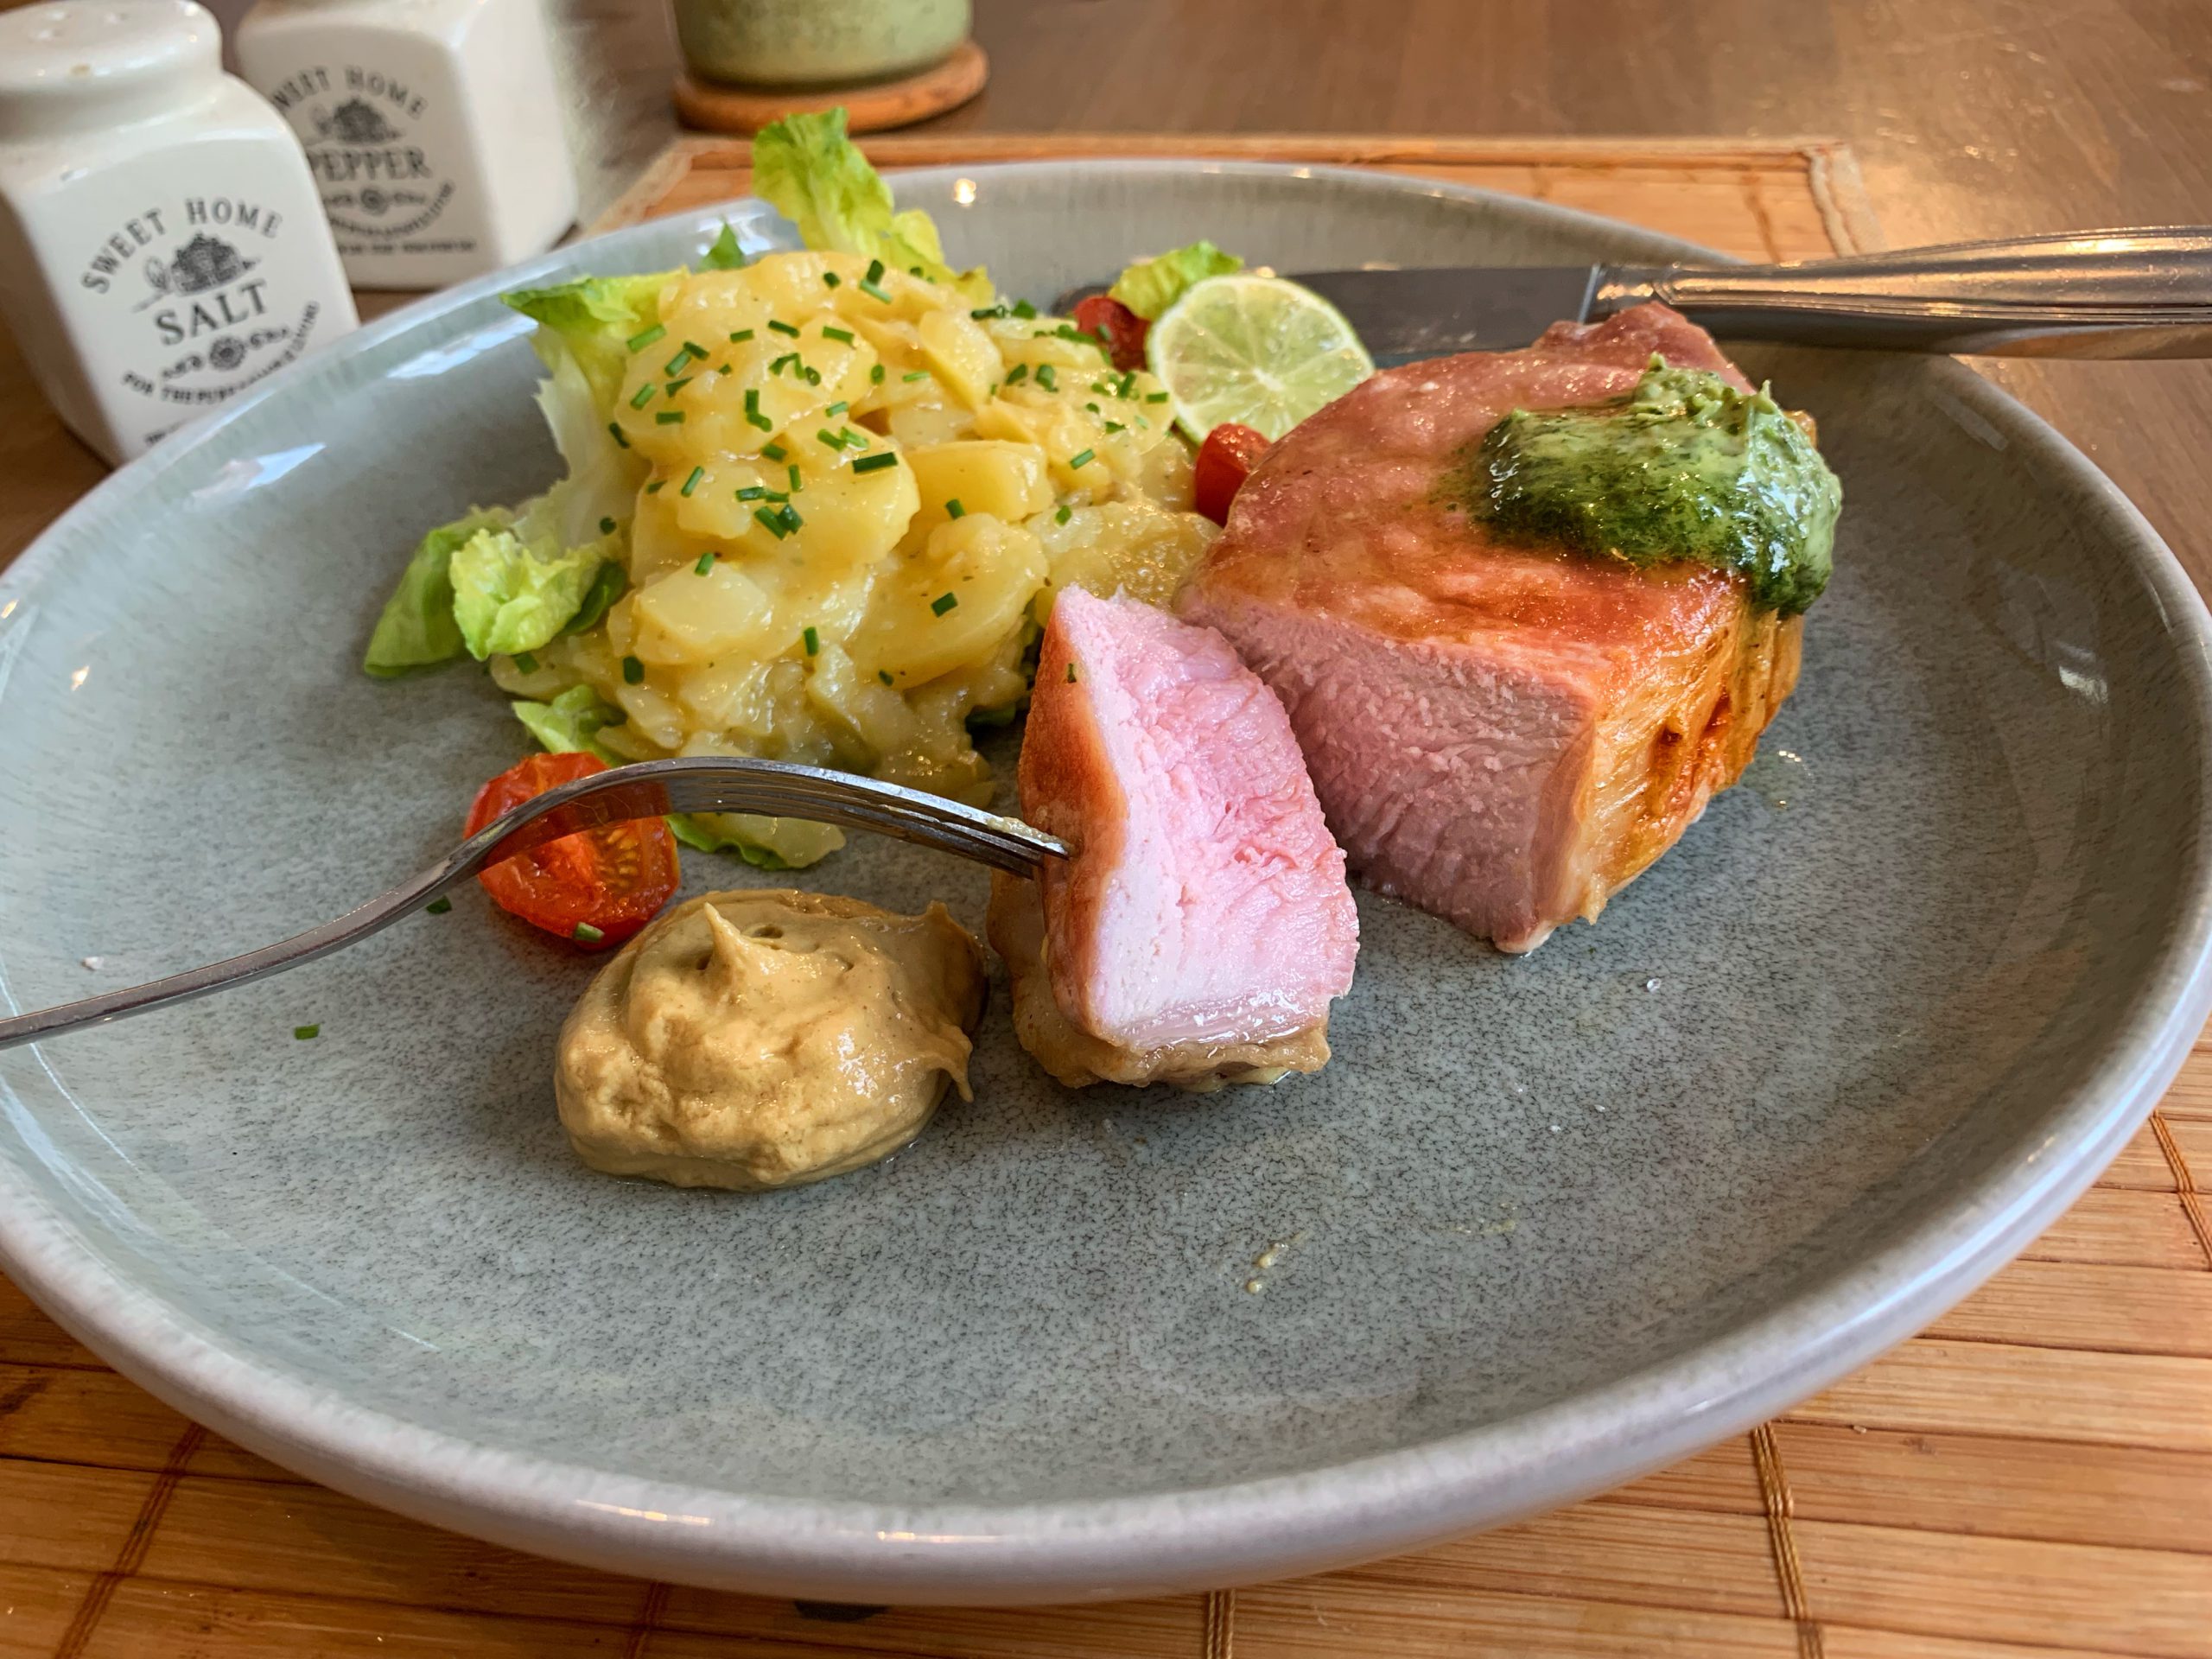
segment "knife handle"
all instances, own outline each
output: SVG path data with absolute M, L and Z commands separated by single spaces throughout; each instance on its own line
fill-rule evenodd
M 2212 227 L 2177 227 L 2076 232 L 1954 245 L 1795 264 L 1727 267 L 1600 267 L 1590 314 L 1600 316 L 1643 301 L 1663 300 L 1722 337 L 1901 351 L 2112 359 L 2212 356 Z

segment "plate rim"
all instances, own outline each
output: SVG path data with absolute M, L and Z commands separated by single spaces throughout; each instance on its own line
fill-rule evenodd
M 2212 852 L 2199 837 L 2144 994 L 2108 1037 L 2094 1071 L 2050 1108 L 2069 1154 L 1954 1195 L 1879 1249 L 1725 1336 L 1566 1400 L 1424 1443 L 1287 1475 L 1132 1497 L 998 1503 L 912 1504 L 742 1495 L 489 1447 L 348 1400 L 270 1360 L 227 1347 L 195 1319 L 105 1265 L 29 1183 L 0 1163 L 0 1264 L 65 1329 L 159 1399 L 279 1464 L 380 1506 L 501 1543 L 618 1572 L 775 1595 L 906 1605 L 1074 1602 L 1204 1590 L 1363 1560 L 1528 1516 L 1636 1478 L 1754 1426 L 1840 1378 L 1927 1324 L 2009 1260 L 2094 1180 L 2158 1102 L 2212 1009 Z M 2100 512 L 2172 624 L 2178 678 L 2202 728 L 2212 734 L 2212 616 L 2170 546 L 2094 462 L 2019 401 L 1954 360 L 1931 365 L 1942 385 Z M 1692 257 L 1726 257 L 1624 221 L 1485 189 L 1370 169 L 1196 157 L 1036 161 L 917 168 L 893 175 L 893 189 L 963 177 L 1084 172 L 1317 178 L 1385 194 L 1435 196 Z M 732 213 L 770 212 L 749 196 L 607 231 L 398 308 L 329 349 L 356 355 L 434 315 L 591 262 L 593 254 L 688 224 L 703 238 Z M 0 573 L 0 601 L 29 595 L 60 560 L 62 536 L 125 486 L 182 463 L 321 360 L 320 352 L 178 433 L 95 486 Z M 2212 735 L 2197 767 L 2212 785 Z

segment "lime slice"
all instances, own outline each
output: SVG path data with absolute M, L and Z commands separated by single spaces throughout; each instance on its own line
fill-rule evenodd
M 1151 326 L 1147 340 L 1147 365 L 1170 394 L 1177 422 L 1197 442 L 1224 422 L 1255 427 L 1272 442 L 1375 372 L 1373 362 L 1344 315 L 1318 295 L 1283 278 L 1239 273 L 1211 277 L 1192 286 Z

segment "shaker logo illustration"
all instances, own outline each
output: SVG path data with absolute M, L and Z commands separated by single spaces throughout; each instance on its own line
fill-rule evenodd
M 327 216 L 348 252 L 365 245 L 384 246 L 425 230 L 446 210 L 455 191 L 451 181 L 440 179 L 426 147 L 411 134 L 428 108 L 428 99 L 407 82 L 359 65 L 315 66 L 302 70 L 272 90 L 270 96 L 302 137 L 319 185 Z
M 181 352 L 150 372 L 125 371 L 121 380 L 130 390 L 164 404 L 195 405 L 218 403 L 300 355 L 321 314 L 312 301 L 288 317 L 267 264 L 285 222 L 283 214 L 241 197 L 188 197 L 180 204 L 143 209 L 106 238 L 80 274 L 80 283 L 93 292 L 126 297 L 118 287 L 135 272 L 144 286 L 129 311 L 148 315 L 158 347 Z

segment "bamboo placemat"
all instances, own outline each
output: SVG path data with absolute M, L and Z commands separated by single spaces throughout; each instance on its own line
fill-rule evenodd
M 1645 1481 L 1535 1521 L 1362 1568 L 1224 1593 L 1071 1610 L 884 1611 L 870 1617 L 638 1581 L 546 1562 L 408 1522 L 301 1480 L 183 1420 L 102 1365 L 0 1280 L 0 1657 L 232 1659 L 239 1656 L 620 1656 L 622 1659 L 823 1659 L 833 1653 L 964 1659 L 1096 1655 L 1098 1659 L 2093 1659 L 2093 1656 L 2212 1656 L 2212 1226 L 2198 1179 L 2212 1181 L 2212 1043 L 2200 1043 L 2156 1116 L 2072 1211 L 1974 1298 L 1882 1360 L 1777 1421 Z M 1231 138 L 1029 138 L 926 135 L 867 142 L 886 166 L 1104 153 L 1232 155 L 1375 166 L 1481 184 L 1610 213 L 1749 256 L 1789 258 L 1880 245 L 1847 151 L 1821 141 L 1688 143 Z M 54 452 L 0 354 L 0 404 L 19 421 L 0 441 L 0 560 L 69 499 L 28 461 Z M 621 222 L 743 194 L 744 148 L 722 140 L 683 140 L 603 222 Z

